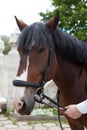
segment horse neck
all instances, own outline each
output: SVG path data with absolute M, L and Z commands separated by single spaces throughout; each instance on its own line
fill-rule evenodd
M 76 91 L 76 87 L 78 86 L 82 86 L 83 84 L 84 81 L 85 83 L 85 77 L 83 80 L 82 77 L 86 75 L 84 67 L 78 66 L 71 63 L 66 60 L 62 59 L 61 57 L 57 56 L 58 65 L 57 69 L 58 67 L 57 71 L 54 81 L 60 90 L 62 94 L 63 93 L 66 97 L 67 93 L 68 93 Z

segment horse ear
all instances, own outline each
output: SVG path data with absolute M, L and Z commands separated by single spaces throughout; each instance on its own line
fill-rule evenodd
M 21 32 L 26 26 L 29 26 L 27 24 L 20 20 L 15 16 L 14 16 L 17 24 Z
M 57 27 L 59 22 L 59 11 L 57 11 L 57 12 L 54 18 L 52 18 L 49 22 L 48 21 L 46 25 L 49 30 L 49 32 L 50 32 L 54 31 Z

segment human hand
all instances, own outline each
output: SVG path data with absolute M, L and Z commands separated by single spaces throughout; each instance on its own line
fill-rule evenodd
M 72 118 L 72 119 L 76 119 L 80 117 L 82 114 L 81 112 L 80 114 L 80 110 L 79 112 L 76 106 L 77 105 L 70 105 L 66 107 L 65 106 L 66 110 L 65 109 L 64 114 Z

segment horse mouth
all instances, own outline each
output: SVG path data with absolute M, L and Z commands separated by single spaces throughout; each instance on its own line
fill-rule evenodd
M 35 101 L 33 99 L 31 103 L 30 100 L 26 103 L 26 102 L 23 98 L 22 102 L 23 100 L 23 104 L 22 108 L 18 110 L 18 113 L 22 115 L 30 115 L 34 107 L 35 103 Z
M 30 111 L 24 108 L 23 110 L 23 108 L 18 111 L 20 115 L 30 115 L 32 111 L 33 110 Z

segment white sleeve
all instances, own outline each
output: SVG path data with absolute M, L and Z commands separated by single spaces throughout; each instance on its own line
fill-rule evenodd
M 78 110 L 79 111 L 83 114 L 87 114 L 87 98 L 86 100 L 76 105 L 76 106 Z

